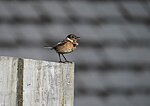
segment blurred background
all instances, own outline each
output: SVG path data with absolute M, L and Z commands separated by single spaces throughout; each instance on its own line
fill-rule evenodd
M 48 61 L 58 61 L 58 56 L 55 52 L 48 49 L 44 49 L 43 46 L 49 46 L 54 45 L 61 40 L 65 38 L 67 34 L 73 33 L 81 37 L 78 48 L 74 53 L 65 55 L 68 59 L 75 62 L 75 106 L 150 106 L 150 0 L 98 0 L 100 1 L 92 0 L 52 0 L 35 0 L 31 1 L 27 0 L 4 0 L 0 2 L 0 56 L 11 56 L 38 59 L 42 59 Z

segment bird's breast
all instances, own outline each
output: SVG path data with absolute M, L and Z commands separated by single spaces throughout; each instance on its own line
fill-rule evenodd
M 66 42 L 66 43 L 62 45 L 57 47 L 56 50 L 57 52 L 62 53 L 68 53 L 73 52 L 76 48 L 77 44 L 76 43 Z

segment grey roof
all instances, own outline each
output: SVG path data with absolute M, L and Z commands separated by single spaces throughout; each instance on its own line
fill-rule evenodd
M 76 63 L 75 80 L 75 106 L 150 106 L 150 82 L 149 84 L 150 76 L 150 1 L 144 0 L 107 0 L 95 1 L 90 0 L 78 1 L 73 0 L 67 1 L 48 1 L 38 0 L 36 1 L 23 1 L 25 2 L 17 1 L 0 1 L 0 55 L 40 59 L 51 61 L 57 61 L 58 57 L 55 51 L 51 51 L 48 49 L 44 49 L 43 46 L 53 45 L 63 39 L 68 33 L 74 33 L 81 37 L 78 49 L 73 53 L 65 56 Z

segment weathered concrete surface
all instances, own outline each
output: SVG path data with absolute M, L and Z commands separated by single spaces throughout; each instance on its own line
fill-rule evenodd
M 44 61 L 38 60 L 14 58 L 15 57 L 0 57 L 0 106 L 52 106 L 73 106 L 74 98 L 74 64 L 72 63 L 61 63 Z

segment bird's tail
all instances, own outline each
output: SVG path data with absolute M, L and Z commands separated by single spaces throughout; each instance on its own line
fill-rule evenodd
M 53 50 L 53 47 L 45 47 L 43 48 L 49 48 L 47 49 Z

